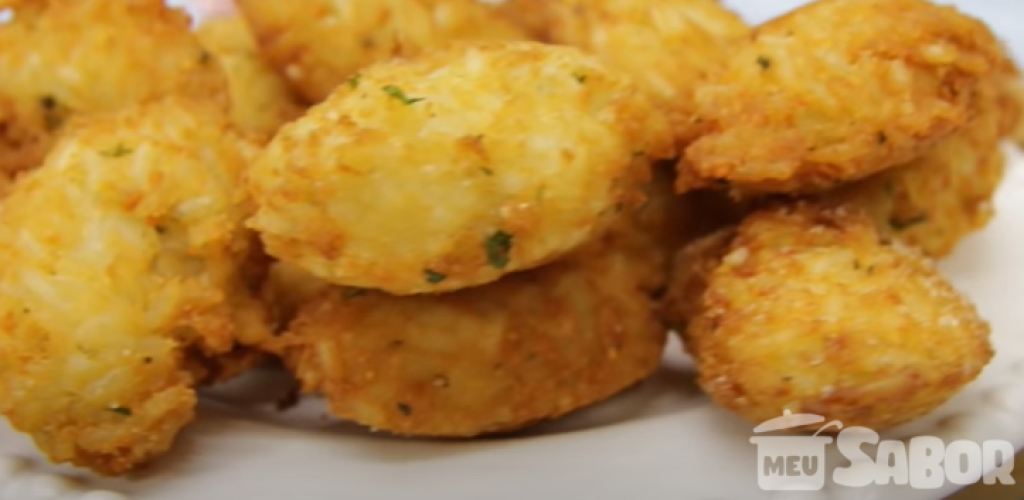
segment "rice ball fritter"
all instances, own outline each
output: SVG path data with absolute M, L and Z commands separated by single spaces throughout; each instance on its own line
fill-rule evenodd
M 615 73 L 575 49 L 527 42 L 458 45 L 414 59 L 389 61 L 366 69 L 301 118 L 283 127 L 252 168 L 250 186 L 259 208 L 249 225 L 260 233 L 269 253 L 334 284 L 382 290 L 397 295 L 450 291 L 491 282 L 511 272 L 533 268 L 565 255 L 606 230 L 620 213 L 637 209 L 642 203 L 652 160 L 672 156 L 673 144 L 667 121 L 628 77 Z

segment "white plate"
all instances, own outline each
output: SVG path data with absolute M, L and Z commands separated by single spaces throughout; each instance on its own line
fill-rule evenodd
M 688 500 L 814 498 L 871 499 L 939 499 L 959 488 L 952 484 L 933 490 L 873 486 L 857 489 L 828 484 L 823 491 L 773 494 L 757 488 L 756 449 L 749 441 L 752 426 L 715 407 L 696 390 L 677 344 L 668 348 L 664 369 L 654 379 L 607 403 L 521 437 L 468 442 L 432 442 L 389 438 L 325 419 L 320 402 L 310 400 L 283 414 L 275 411 L 265 395 L 283 394 L 288 388 L 275 373 L 255 374 L 204 396 L 198 421 L 181 436 L 174 451 L 150 470 L 129 479 L 104 480 L 64 467 L 45 467 L 29 442 L 0 423 L 0 499 L 78 498 L 83 492 L 39 473 L 49 471 L 79 478 L 84 488 L 108 488 L 142 500 L 212 498 L 260 500 L 349 498 L 362 500 L 424 497 L 441 500 L 505 500 L 578 498 L 618 500 L 629 498 Z M 997 356 L 977 381 L 934 414 L 883 436 L 901 438 L 924 434 L 951 440 L 1007 440 L 1024 449 L 1024 313 L 1017 303 L 1024 294 L 1024 232 L 1024 156 L 1012 150 L 1009 174 L 996 200 L 998 215 L 987 230 L 966 240 L 942 266 L 957 286 L 971 296 L 992 325 Z M 1024 4 L 1014 0 L 989 0 L 963 3 L 963 9 L 985 18 L 1020 54 L 1024 54 L 1024 30 L 1011 19 L 1024 19 Z M 736 0 L 728 2 L 755 23 L 802 2 Z M 22 465 L 2 457 L 22 457 L 32 464 L 26 473 L 12 473 Z M 844 464 L 832 455 L 827 468 Z

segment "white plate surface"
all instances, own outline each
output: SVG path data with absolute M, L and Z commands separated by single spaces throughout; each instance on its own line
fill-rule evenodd
M 363 500 L 413 498 L 445 500 L 491 500 L 556 499 L 621 500 L 627 498 L 689 500 L 738 499 L 940 499 L 960 488 L 952 483 L 932 490 L 874 486 L 853 489 L 829 483 L 819 492 L 764 492 L 757 486 L 756 454 L 750 425 L 711 405 L 694 387 L 687 363 L 673 344 L 667 350 L 665 368 L 650 381 L 601 406 L 519 437 L 468 442 L 437 442 L 394 439 L 325 419 L 321 402 L 310 400 L 283 414 L 273 410 L 273 399 L 287 390 L 287 384 L 275 373 L 256 374 L 205 395 L 198 421 L 182 435 L 174 452 L 148 471 L 128 479 L 103 480 L 69 468 L 46 466 L 27 440 L 0 423 L 0 500 L 46 498 L 105 500 L 121 496 L 95 493 L 81 497 L 88 489 L 105 488 L 141 500 L 212 498 L 259 500 L 349 498 Z M 1024 320 L 1024 264 L 1024 155 L 1012 150 L 1008 176 L 996 199 L 997 217 L 985 231 L 967 239 L 942 267 L 958 287 L 974 299 L 992 327 L 997 356 L 977 381 L 932 415 L 882 436 L 901 439 L 917 435 L 934 435 L 946 440 L 1010 440 L 1018 450 L 1024 449 Z M 1024 55 L 1024 3 L 1016 0 L 957 1 L 963 9 L 987 20 L 1019 55 Z M 804 2 L 794 1 L 734 0 L 727 2 L 755 23 Z M 845 464 L 837 456 L 829 456 L 828 468 Z

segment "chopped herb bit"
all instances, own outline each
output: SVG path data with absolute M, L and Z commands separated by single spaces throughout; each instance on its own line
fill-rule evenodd
M 45 125 L 48 131 L 53 131 L 59 128 L 63 125 L 65 118 L 65 114 L 59 102 L 53 96 L 47 95 L 40 98 L 40 104 L 43 109 L 43 116 Z
M 114 148 L 101 152 L 102 155 L 110 157 L 117 158 L 125 156 L 132 153 L 134 150 L 122 143 L 118 143 Z
M 431 284 L 438 284 L 444 281 L 447 277 L 445 274 L 437 272 L 433 270 L 429 269 L 425 269 L 424 274 L 426 281 Z
M 875 270 L 875 266 L 873 265 L 871 265 L 867 267 L 866 272 L 868 275 L 872 275 L 873 274 Z
M 483 174 L 489 176 L 493 176 L 494 172 L 490 168 L 486 167 L 481 167 L 480 170 Z
M 854 260 L 853 265 L 853 269 L 857 270 L 861 269 L 861 264 L 859 260 Z
M 348 78 L 346 82 L 351 89 L 356 89 L 360 82 L 361 74 L 355 73 Z
M 58 104 L 57 100 L 53 96 L 47 95 L 41 98 L 40 101 L 41 106 L 46 110 L 54 110 L 57 108 Z
M 143 362 L 146 364 L 152 364 L 154 360 L 152 357 L 148 357 L 148 356 L 143 358 Z
M 387 85 L 381 88 L 388 95 L 406 105 L 410 105 L 424 100 L 424 98 L 413 98 L 406 95 L 402 89 L 394 85 Z
M 397 407 L 398 411 L 404 415 L 404 416 L 408 416 L 412 414 L 412 408 L 410 405 L 403 403 L 397 403 L 396 407 Z
M 588 77 L 586 74 L 580 73 L 574 73 L 573 76 L 576 80 L 577 82 L 584 85 Z
M 107 409 L 108 410 L 119 415 L 126 417 L 132 416 L 132 410 L 128 408 L 122 407 L 112 407 Z
M 367 290 L 362 288 L 350 287 L 345 289 L 344 294 L 344 299 L 353 299 L 366 294 Z
M 890 219 L 889 223 L 892 229 L 899 231 L 905 230 L 909 228 L 923 223 L 928 220 L 928 216 L 926 214 L 922 214 L 906 219 Z
M 634 150 L 632 154 L 634 158 L 640 158 L 648 155 L 647 154 L 646 151 L 642 150 Z
M 487 238 L 484 244 L 488 261 L 495 269 L 504 269 L 510 261 L 510 254 L 513 244 L 514 235 L 499 230 Z
M 211 61 L 212 57 L 210 53 L 204 50 L 203 50 L 200 55 L 199 60 L 200 64 L 204 65 L 209 63 Z
M 888 139 L 886 133 L 883 131 L 879 131 L 877 135 L 877 140 L 879 144 L 883 144 L 887 143 Z
M 760 66 L 762 70 L 766 70 L 770 68 L 771 64 L 771 60 L 765 56 L 758 56 L 756 62 Z

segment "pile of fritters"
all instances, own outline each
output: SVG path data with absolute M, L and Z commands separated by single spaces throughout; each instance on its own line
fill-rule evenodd
M 821 0 L 754 28 L 714 0 L 511 0 L 496 6 L 471 0 L 236 0 L 238 13 L 193 26 L 186 15 L 155 0 L 0 0 L 0 186 L 0 412 L 53 459 L 111 475 L 129 471 L 164 453 L 195 414 L 196 389 L 273 361 L 285 365 L 307 393 L 325 397 L 334 416 L 398 435 L 467 437 L 519 429 L 601 402 L 656 372 L 669 331 L 676 329 L 696 363 L 700 384 L 717 404 L 757 423 L 793 410 L 882 429 L 928 413 L 973 380 L 993 356 L 986 322 L 932 265 L 992 217 L 991 198 L 1003 175 L 1002 139 L 1024 135 L 1024 93 L 1017 70 L 995 36 L 979 21 L 924 0 Z

